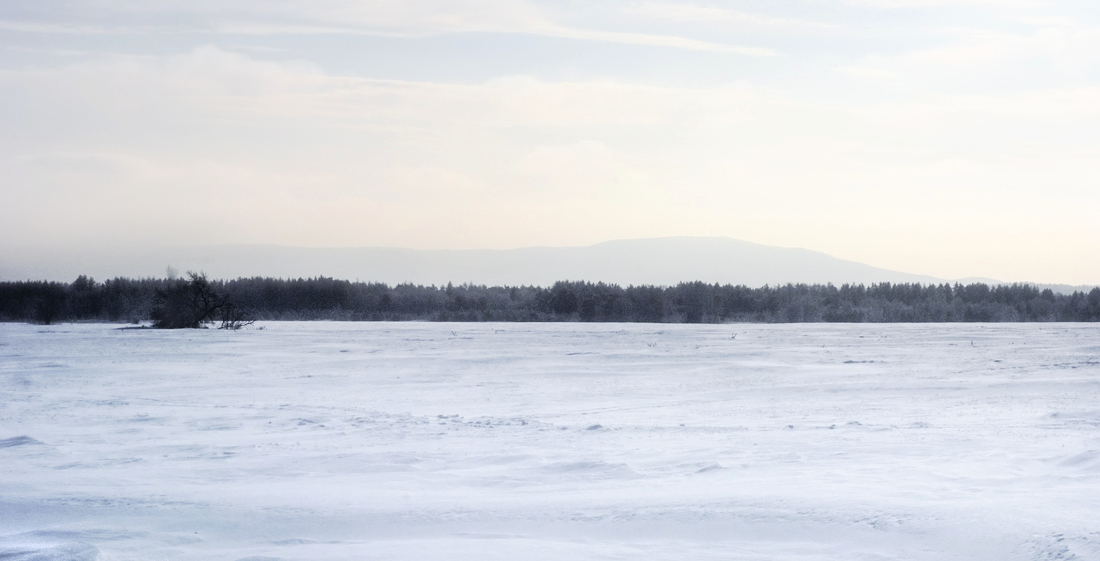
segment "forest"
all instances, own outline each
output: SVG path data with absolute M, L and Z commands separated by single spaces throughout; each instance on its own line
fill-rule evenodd
M 304 279 L 256 278 L 210 281 L 210 286 L 255 320 L 428 321 L 500 321 L 509 322 L 548 321 L 686 323 L 903 322 L 1088 322 L 1100 320 L 1100 288 L 1065 295 L 1027 285 L 941 284 L 803 285 L 753 287 L 687 282 L 672 286 L 631 286 L 564 280 L 549 287 L 460 285 L 432 286 L 354 282 L 324 277 Z M 117 278 L 102 282 L 83 276 L 70 283 L 43 281 L 0 282 L 0 321 L 48 323 L 83 321 L 142 323 L 154 317 L 158 294 L 173 285 L 174 279 L 139 279 Z

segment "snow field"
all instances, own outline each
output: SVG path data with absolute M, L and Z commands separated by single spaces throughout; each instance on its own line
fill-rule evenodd
M 1100 326 L 1080 324 L 758 325 L 487 324 L 271 322 L 261 330 L 125 330 L 113 325 L 0 325 L 0 559 L 7 561 L 87 560 L 460 559 L 742 559 L 812 560 L 964 559 L 1100 559 Z

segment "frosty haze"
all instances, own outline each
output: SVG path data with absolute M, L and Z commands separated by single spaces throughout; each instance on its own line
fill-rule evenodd
M 925 559 L 1010 560 L 1100 558 L 1100 344 L 1096 325 L 709 325 L 346 323 L 285 323 L 240 332 L 123 330 L 111 325 L 0 325 L 0 558 L 6 561 L 165 560 L 692 559 L 858 560 Z

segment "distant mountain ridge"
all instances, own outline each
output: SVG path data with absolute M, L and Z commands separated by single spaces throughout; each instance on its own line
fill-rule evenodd
M 722 237 L 671 237 L 612 241 L 577 247 L 533 247 L 505 250 L 419 250 L 381 247 L 333 248 L 306 248 L 265 245 L 230 245 L 174 248 L 155 251 L 17 255 L 0 258 L 0 280 L 44 279 L 70 281 L 82 273 L 101 280 L 114 277 L 163 277 L 168 265 L 180 271 L 201 270 L 213 278 L 263 277 L 300 278 L 321 276 L 375 282 L 424 284 L 549 285 L 558 280 L 581 280 L 629 285 L 673 285 L 686 281 L 757 286 L 793 283 L 931 283 L 954 282 L 930 276 L 891 271 L 805 249 L 776 247 Z M 990 279 L 963 279 L 967 282 L 999 283 Z

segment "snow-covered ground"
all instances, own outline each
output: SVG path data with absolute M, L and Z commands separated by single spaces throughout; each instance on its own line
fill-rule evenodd
M 264 330 L 123 330 L 111 325 L 0 325 L 0 558 L 5 561 L 110 560 L 307 560 L 780 559 L 785 560 L 1100 559 L 1100 325 L 714 325 L 347 323 L 267 323 Z

